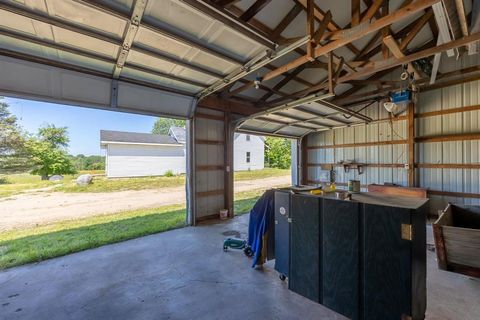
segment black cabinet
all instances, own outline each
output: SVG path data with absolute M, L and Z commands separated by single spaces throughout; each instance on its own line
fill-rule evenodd
M 321 268 L 323 276 L 323 305 L 344 315 L 350 318 L 355 318 L 359 308 L 359 240 L 359 215 L 358 217 L 359 204 L 347 201 L 340 201 L 332 199 L 323 199 L 321 228 L 323 236 L 323 247 L 322 264 Z
M 405 199 L 381 195 L 359 194 L 353 196 L 353 201 L 338 200 L 333 198 L 314 196 L 307 194 L 296 194 L 291 196 L 290 267 L 289 289 L 302 295 L 352 319 L 385 320 L 398 320 L 410 315 L 413 319 L 424 319 L 426 304 L 426 229 L 425 199 Z
M 321 248 L 322 250 L 321 241 L 320 228 L 321 213 L 320 208 L 321 198 L 315 197 L 306 197 L 302 195 L 295 194 L 291 196 L 291 217 L 292 221 L 291 226 L 290 253 L 290 266 L 289 289 L 316 302 L 321 302 L 321 274 L 320 270 Z

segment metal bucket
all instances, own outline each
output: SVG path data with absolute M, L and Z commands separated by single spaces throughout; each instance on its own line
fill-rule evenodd
M 358 180 L 349 180 L 348 183 L 348 191 L 354 193 L 356 193 L 360 192 L 360 181 Z

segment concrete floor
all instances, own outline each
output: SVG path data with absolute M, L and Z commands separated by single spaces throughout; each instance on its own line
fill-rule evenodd
M 39 263 L 0 272 L 0 319 L 209 319 L 341 319 L 345 318 L 288 290 L 286 283 L 280 281 L 270 262 L 263 271 L 250 268 L 250 261 L 240 251 L 222 252 L 222 239 L 229 235 L 246 237 L 248 219 L 246 215 L 228 222 L 176 230 L 87 251 Z M 480 320 L 480 280 L 437 270 L 433 252 L 428 251 L 428 308 L 427 319 L 449 319 Z

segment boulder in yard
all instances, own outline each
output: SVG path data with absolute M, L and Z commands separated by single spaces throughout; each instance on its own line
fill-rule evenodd
M 49 176 L 49 181 L 60 181 L 64 179 L 65 178 L 61 175 L 54 175 L 50 177 Z
M 80 186 L 85 186 L 91 184 L 93 179 L 92 175 L 88 174 L 82 174 L 84 175 L 80 175 L 76 180 L 76 184 Z

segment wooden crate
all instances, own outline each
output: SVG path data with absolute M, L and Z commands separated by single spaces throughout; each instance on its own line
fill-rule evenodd
M 480 206 L 448 204 L 438 219 L 433 225 L 433 229 L 438 263 L 438 268 L 480 278 Z
M 427 189 L 421 188 L 395 186 L 389 185 L 370 184 L 367 186 L 368 192 L 373 192 L 386 194 L 390 195 L 406 197 L 427 198 Z

